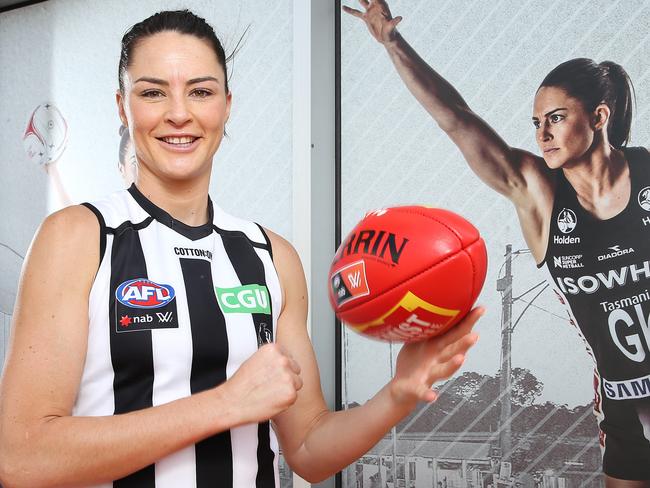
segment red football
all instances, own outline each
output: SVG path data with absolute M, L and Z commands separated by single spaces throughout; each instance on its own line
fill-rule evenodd
M 470 311 L 480 292 L 486 275 L 487 259 L 485 244 L 477 229 L 461 216 L 447 210 L 420 206 L 402 206 L 369 212 L 349 234 L 338 249 L 330 269 L 329 298 L 338 318 L 358 332 L 381 340 L 411 342 L 426 339 L 444 332 L 456 324 Z

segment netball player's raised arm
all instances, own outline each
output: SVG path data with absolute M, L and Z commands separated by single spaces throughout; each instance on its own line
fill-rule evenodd
M 364 12 L 343 6 L 346 12 L 364 21 L 371 35 L 385 47 L 399 75 L 415 97 L 459 148 L 472 169 L 483 181 L 496 190 L 510 198 L 515 200 L 519 197 L 518 192 L 526 189 L 525 180 L 529 176 L 524 166 L 533 167 L 534 156 L 527 152 L 511 148 L 486 122 L 473 112 L 455 88 L 421 58 L 395 28 L 403 18 L 398 16 L 393 18 L 388 5 L 384 0 L 360 0 Z

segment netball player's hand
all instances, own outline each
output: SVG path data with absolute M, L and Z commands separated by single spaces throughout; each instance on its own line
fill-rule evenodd
M 434 383 L 448 378 L 456 372 L 464 362 L 465 354 L 478 341 L 478 335 L 471 330 L 477 321 L 485 312 L 481 307 L 474 309 L 458 324 L 444 334 L 425 341 L 411 343 L 403 346 L 398 356 L 396 366 L 396 373 L 390 384 L 390 390 L 394 400 L 398 403 L 415 405 L 418 401 L 432 402 L 437 398 L 437 394 L 431 388 Z
M 271 343 L 263 346 L 247 360 L 243 363 L 236 373 L 223 385 L 227 393 L 228 398 L 235 402 L 237 415 L 242 416 L 241 423 L 253 423 L 267 420 L 282 412 L 295 403 L 297 395 L 303 384 L 298 363 L 282 350 L 277 344 Z
M 383 0 L 359 0 L 359 3 L 364 7 L 365 12 L 360 11 L 346 6 L 342 6 L 344 11 L 364 21 L 368 29 L 373 37 L 382 44 L 390 42 L 394 39 L 396 32 L 396 27 L 402 20 L 402 16 L 392 17 L 388 4 Z

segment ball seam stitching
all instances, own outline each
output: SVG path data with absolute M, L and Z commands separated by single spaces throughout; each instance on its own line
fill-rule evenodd
M 416 278 L 422 274 L 427 272 L 439 265 L 451 259 L 457 255 L 462 252 L 469 256 L 470 255 L 466 252 L 466 248 L 461 248 L 458 252 L 446 257 L 413 275 L 397 283 L 390 289 L 384 291 L 372 297 L 364 302 L 357 305 L 359 307 L 369 303 L 385 294 L 390 292 L 408 282 Z M 480 240 L 480 236 L 467 246 L 468 247 L 472 245 Z M 472 267 L 472 272 L 474 276 L 474 265 L 473 261 L 470 256 L 470 260 Z M 473 279 L 472 281 L 472 290 L 473 288 Z M 351 309 L 346 310 L 350 311 Z

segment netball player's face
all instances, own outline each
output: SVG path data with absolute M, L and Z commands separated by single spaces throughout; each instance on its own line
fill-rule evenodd
M 594 129 L 591 122 L 591 118 L 580 101 L 567 95 L 563 89 L 555 87 L 542 87 L 537 92 L 534 103 L 533 123 L 536 130 L 536 141 L 549 168 L 553 169 L 581 161 L 592 145 L 594 138 Z
M 213 157 L 221 142 L 230 110 L 231 96 L 225 90 L 225 73 L 209 43 L 190 35 L 173 32 L 164 32 L 142 39 L 134 49 L 132 59 L 124 78 L 124 96 L 117 95 L 121 118 L 129 128 L 139 163 L 139 172 L 142 177 L 154 176 L 164 180 L 185 180 L 200 177 L 209 177 Z

